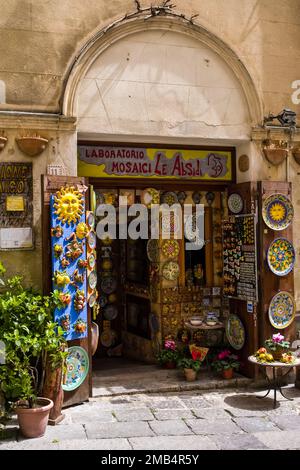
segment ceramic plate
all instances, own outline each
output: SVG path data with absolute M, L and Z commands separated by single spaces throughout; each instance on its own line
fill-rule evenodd
M 95 289 L 95 288 L 97 284 L 97 273 L 94 271 L 93 271 L 89 274 L 88 278 L 88 282 L 89 286 L 91 289 Z
M 287 327 L 293 322 L 295 315 L 295 302 L 293 296 L 287 292 L 283 291 L 276 294 L 272 299 L 269 308 L 269 319 L 272 326 L 278 329 L 282 329 Z
M 88 244 L 91 249 L 94 249 L 96 246 L 96 234 L 94 232 L 90 232 L 88 236 Z
M 103 194 L 101 193 L 96 193 L 96 203 L 97 205 L 104 204 L 105 204 L 105 199 Z
M 89 228 L 93 229 L 95 224 L 95 217 L 94 213 L 90 212 L 87 217 L 87 224 L 89 227 Z
M 199 204 L 201 199 L 201 193 L 197 191 L 195 191 L 192 195 L 192 199 L 195 204 Z
M 77 346 L 73 346 L 68 348 L 68 355 L 66 359 L 66 379 L 64 384 L 62 384 L 63 391 L 71 391 L 77 389 L 84 381 L 88 373 L 89 369 L 89 360 L 87 352 L 81 347 Z
M 263 203 L 262 213 L 263 219 L 266 225 L 273 230 L 283 230 L 287 228 L 291 223 L 293 218 L 294 212 L 293 206 L 290 200 L 285 195 L 281 194 L 273 194 L 265 199 Z
M 171 206 L 174 204 L 178 203 L 178 198 L 176 193 L 174 192 L 164 192 L 161 198 L 161 203 L 168 204 L 166 205 Z
M 177 240 L 169 239 L 162 241 L 162 252 L 165 257 L 169 259 L 176 258 L 179 254 L 180 249 L 178 241 Z
M 230 344 L 234 349 L 239 350 L 243 348 L 245 341 L 245 330 L 243 324 L 237 315 L 233 314 L 231 314 L 227 320 L 226 323 L 226 335 L 228 340 Z
M 161 224 L 162 234 L 166 235 L 171 234 L 175 234 L 179 233 L 180 225 L 180 220 L 177 214 L 172 213 L 174 212 L 168 213 L 164 213 L 163 211 L 161 218 Z
M 91 270 L 95 267 L 96 259 L 94 254 L 93 253 L 89 255 L 88 260 L 88 265 L 90 270 Z
M 235 214 L 239 214 L 243 209 L 243 205 L 244 205 L 242 197 L 237 193 L 232 193 L 228 198 L 228 207 L 231 212 Z
M 91 308 L 95 305 L 96 299 L 96 295 L 93 293 L 92 293 L 89 298 L 88 303 L 90 308 Z
M 273 241 L 269 247 L 267 255 L 267 259 L 270 270 L 275 274 L 279 276 L 284 276 L 291 272 L 294 266 L 295 262 L 295 251 L 293 246 L 291 242 L 286 239 L 282 238 L 278 238 Z
M 116 333 L 112 330 L 108 329 L 106 330 L 104 330 L 100 337 L 101 344 L 105 347 L 109 347 L 113 345 L 115 341 L 116 337 Z
M 147 243 L 147 253 L 148 259 L 152 262 L 158 262 L 159 260 L 159 241 L 156 239 L 149 239 Z
M 179 192 L 177 196 L 178 200 L 181 203 L 179 204 L 183 204 L 186 198 L 186 193 L 182 191 L 183 192 Z
M 149 208 L 153 204 L 159 204 L 160 202 L 160 195 L 159 191 L 153 188 L 148 188 L 144 190 L 141 195 L 141 201 L 145 206 Z
M 102 309 L 106 304 L 107 304 L 108 300 L 107 296 L 105 295 L 100 295 L 99 300 L 99 304 Z
M 180 270 L 179 267 L 178 263 L 173 261 L 169 261 L 164 264 L 162 270 L 163 277 L 167 280 L 174 281 L 178 278 Z
M 117 286 L 117 280 L 115 277 L 111 276 L 108 276 L 101 279 L 101 290 L 106 294 L 110 294 L 116 290 Z
M 118 309 L 116 305 L 107 305 L 104 310 L 104 318 L 107 320 L 111 321 L 115 319 L 118 315 Z

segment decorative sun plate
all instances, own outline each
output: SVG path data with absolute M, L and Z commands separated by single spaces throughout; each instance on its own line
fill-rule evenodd
M 237 193 L 232 193 L 228 198 L 228 207 L 231 212 L 235 214 L 239 214 L 243 209 L 244 204 L 243 201 L 242 197 Z
M 296 308 L 295 303 L 293 296 L 289 293 L 285 291 L 281 291 L 274 296 L 271 301 L 269 308 L 269 319 L 272 326 L 278 329 L 283 329 L 289 326 L 293 321 L 295 316 L 295 312 Z
M 180 270 L 178 263 L 173 261 L 167 261 L 163 266 L 162 270 L 162 274 L 165 279 L 170 281 L 174 281 L 177 280 L 178 276 L 179 276 Z
M 293 246 L 291 242 L 284 238 L 278 238 L 273 241 L 269 247 L 267 254 L 267 259 L 270 270 L 275 274 L 279 276 L 284 276 L 291 272 L 294 266 L 295 262 L 295 251 Z
M 56 192 L 54 199 L 54 203 L 55 213 L 58 219 L 67 224 L 76 223 L 80 218 L 83 213 L 84 202 L 83 195 L 77 190 L 73 187 L 65 186 L 67 187 L 61 187 L 60 190 Z
M 141 201 L 146 207 L 150 208 L 152 204 L 159 204 L 160 202 L 160 195 L 159 191 L 153 188 L 148 188 L 144 190 L 141 195 Z
M 101 290 L 106 294 L 110 294 L 114 292 L 116 290 L 117 286 L 117 280 L 115 277 L 111 276 L 108 276 L 101 279 Z
M 178 203 L 178 197 L 176 193 L 174 192 L 164 192 L 161 198 L 161 203 L 168 204 L 166 205 L 171 206 L 174 204 Z
M 163 241 L 162 246 L 162 252 L 165 257 L 169 259 L 176 258 L 179 254 L 180 248 L 179 244 L 177 240 L 176 240 L 167 239 Z
M 91 249 L 94 249 L 96 246 L 96 234 L 94 232 L 90 232 L 88 236 L 88 244 Z
M 111 321 L 115 319 L 118 315 L 118 310 L 117 306 L 113 305 L 107 305 L 104 310 L 104 318 L 107 320 Z
M 284 230 L 289 226 L 292 221 L 294 215 L 294 211 L 292 203 L 285 195 L 281 194 L 273 194 L 266 198 L 263 203 L 262 213 L 263 219 L 266 225 L 273 230 Z
M 88 282 L 89 286 L 91 289 L 95 289 L 95 288 L 97 284 L 97 275 L 96 271 L 92 271 L 89 275 L 88 278 Z
M 245 341 L 245 330 L 243 324 L 238 316 L 234 314 L 231 314 L 228 318 L 226 322 L 226 335 L 228 340 L 230 344 L 234 349 L 239 350 L 243 348 Z
M 156 239 L 149 239 L 147 243 L 147 253 L 148 259 L 152 262 L 158 262 L 159 260 L 159 241 Z
M 87 352 L 81 347 L 77 346 L 73 346 L 68 348 L 68 355 L 66 359 L 66 376 L 65 383 L 61 384 L 64 391 L 71 391 L 77 389 L 84 381 L 87 376 L 89 369 L 89 360 Z

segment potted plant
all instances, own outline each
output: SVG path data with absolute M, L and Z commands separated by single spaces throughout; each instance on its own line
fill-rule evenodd
M 212 368 L 217 371 L 221 373 L 224 379 L 231 379 L 233 376 L 233 371 L 239 369 L 240 363 L 237 356 L 227 349 L 224 350 L 220 352 L 219 352 L 216 358 L 212 363 Z
M 197 377 L 197 373 L 198 373 L 201 367 L 201 362 L 199 358 L 200 357 L 197 357 L 195 353 L 192 353 L 192 357 L 184 357 L 178 360 L 178 367 L 184 371 L 185 377 L 187 381 L 195 381 Z
M 176 367 L 176 363 L 178 359 L 179 355 L 175 341 L 172 339 L 166 339 L 164 343 L 164 348 L 158 353 L 157 358 L 159 364 L 166 368 L 171 369 L 177 368 Z
M 55 369 L 62 364 L 67 354 L 64 350 L 65 342 L 62 329 L 52 320 L 54 309 L 61 304 L 57 293 L 45 296 L 23 287 L 19 276 L 15 276 L 7 281 L 7 286 L 0 291 L 0 340 L 5 344 L 5 363 L 0 368 L 0 389 L 4 396 L 7 409 L 14 409 L 17 414 L 21 432 L 26 437 L 38 437 L 44 435 L 50 411 L 53 406 L 53 401 L 48 398 L 42 398 L 38 396 L 44 384 L 46 364 Z
M 275 334 L 273 334 L 272 338 L 267 339 L 265 342 L 265 346 L 267 350 L 267 352 L 273 356 L 274 360 L 276 360 L 280 361 L 282 357 L 283 354 L 288 352 L 290 348 L 290 342 L 284 340 L 284 336 L 279 333 Z

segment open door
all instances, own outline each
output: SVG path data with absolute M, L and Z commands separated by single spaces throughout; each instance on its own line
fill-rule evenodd
M 42 175 L 42 244 L 43 290 L 45 294 L 49 293 L 52 289 L 52 271 L 51 248 L 50 203 L 52 194 L 54 194 L 63 187 L 68 185 L 77 187 L 78 189 L 83 188 L 88 186 L 88 182 L 85 177 L 54 176 Z M 68 346 L 79 346 L 87 352 L 89 359 L 89 371 L 84 381 L 79 387 L 72 391 L 64 391 L 64 406 L 68 406 L 80 403 L 87 400 L 92 393 L 92 373 L 91 350 L 90 346 L 91 338 L 91 315 L 90 308 L 87 306 L 87 337 L 75 339 L 68 341 Z M 89 191 L 84 191 L 85 205 L 85 210 L 89 210 Z

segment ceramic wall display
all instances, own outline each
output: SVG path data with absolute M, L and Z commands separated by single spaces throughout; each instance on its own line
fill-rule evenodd
M 94 249 L 96 246 L 96 235 L 95 233 L 91 231 L 88 236 L 87 239 L 88 244 L 91 249 Z
M 276 294 L 271 300 L 268 313 L 269 313 L 269 319 L 272 326 L 278 329 L 283 329 L 289 326 L 293 321 L 295 317 L 295 313 L 296 309 L 295 302 L 293 296 L 289 292 L 283 291 Z
M 177 195 L 178 201 L 180 204 L 184 204 L 186 197 L 186 193 L 182 191 L 183 192 L 179 192 Z
M 88 261 L 83 259 L 79 259 L 77 263 L 78 268 L 81 269 L 86 269 L 88 266 Z
M 110 304 L 104 308 L 104 318 L 107 320 L 111 321 L 115 319 L 118 315 L 118 308 L 116 305 Z
M 291 242 L 284 238 L 278 238 L 273 241 L 269 247 L 267 254 L 267 259 L 270 270 L 275 274 L 279 276 L 284 276 L 291 272 L 294 266 L 295 262 L 295 251 L 293 246 Z
M 262 213 L 263 219 L 266 225 L 273 230 L 283 230 L 287 228 L 293 220 L 294 212 L 293 206 L 291 202 L 288 197 L 282 194 L 273 194 L 266 198 L 263 202 Z
M 162 252 L 165 257 L 169 259 L 171 259 L 175 258 L 179 255 L 180 247 L 178 241 L 173 239 L 167 239 L 162 242 Z
M 152 262 L 158 262 L 159 260 L 159 241 L 156 239 L 149 239 L 147 243 L 147 253 L 148 259 Z
M 66 374 L 64 383 L 62 385 L 63 391 L 72 391 L 76 389 L 83 383 L 86 378 L 88 374 L 89 368 L 89 362 L 88 353 L 82 347 L 78 346 L 73 346 L 68 348 L 68 355 L 66 359 Z
M 110 347 L 115 343 L 116 339 L 116 334 L 113 330 L 107 329 L 105 329 L 102 333 L 100 337 L 101 344 L 105 347 Z
M 169 206 L 171 206 L 174 204 L 178 203 L 178 198 L 176 193 L 174 192 L 166 192 L 162 194 L 161 199 L 161 203 L 166 204 Z
M 90 308 L 91 308 L 95 305 L 97 298 L 96 294 L 94 293 L 93 293 L 89 296 L 88 303 Z
M 226 322 L 226 335 L 228 340 L 230 344 L 234 349 L 238 350 L 242 349 L 245 343 L 245 330 L 243 324 L 238 316 L 234 314 L 231 314 L 228 318 Z
M 179 264 L 177 262 L 171 261 L 169 261 L 165 263 L 162 268 L 162 274 L 165 279 L 170 281 L 174 281 L 178 279 L 180 272 Z
M 62 227 L 58 225 L 59 226 L 56 226 L 52 228 L 51 229 L 51 236 L 57 238 L 59 238 L 63 236 L 64 231 Z
M 80 335 L 84 334 L 86 332 L 87 326 L 87 322 L 86 322 L 80 318 L 74 323 L 74 324 L 73 328 L 76 333 Z
M 194 193 L 193 191 L 192 198 L 192 199 L 195 204 L 199 204 L 201 200 L 201 193 L 197 191 L 195 191 Z
M 96 204 L 99 205 L 105 204 L 105 198 L 103 193 L 96 192 Z
M 79 312 L 83 310 L 85 306 L 85 303 L 86 299 L 84 294 L 86 293 L 82 290 L 79 290 L 79 288 L 76 292 L 74 302 L 74 307 L 77 312 Z M 77 328 L 76 330 L 77 332 L 81 331 L 81 328 Z
M 235 214 L 238 214 L 242 212 L 244 204 L 243 200 L 240 194 L 236 193 L 232 193 L 228 198 L 228 207 L 231 212 Z
M 101 308 L 105 307 L 106 303 L 107 305 L 108 300 L 107 296 L 102 294 L 102 295 L 99 296 L 99 304 Z
M 148 188 L 143 191 L 142 192 L 141 197 L 141 201 L 145 206 L 149 208 L 154 204 L 159 204 L 160 202 L 160 195 L 159 191 L 154 188 Z
M 126 197 L 127 199 L 127 205 L 131 205 L 134 204 L 135 200 L 135 190 L 127 189 L 120 189 L 119 196 L 122 197 Z
M 54 198 L 54 202 L 55 214 L 59 220 L 60 220 L 64 223 L 71 224 L 72 222 L 75 223 L 80 219 L 83 213 L 83 207 L 84 203 L 83 200 L 83 196 L 80 191 L 77 190 L 73 187 L 66 186 L 61 188 L 56 194 Z
M 93 253 L 92 252 L 89 256 L 87 262 L 88 260 L 88 266 L 90 270 L 93 270 L 95 266 L 96 262 L 95 254 Z
M 87 224 L 90 229 L 94 229 L 95 225 L 95 216 L 93 212 L 89 212 L 87 216 Z
M 114 205 L 116 203 L 117 195 L 115 193 L 111 192 L 106 192 L 108 193 L 104 193 L 104 198 L 105 204 Z
M 179 234 L 180 232 L 180 220 L 177 214 L 172 213 L 174 212 L 168 213 L 164 213 L 163 211 L 161 218 L 161 224 L 162 236 L 170 234 L 172 235 Z
M 106 276 L 108 277 L 103 277 L 100 284 L 101 286 L 101 290 L 106 294 L 110 294 L 114 292 L 117 288 L 117 279 L 113 276 Z
M 83 222 L 82 222 L 77 225 L 75 233 L 76 233 L 77 238 L 81 240 L 85 238 L 87 236 L 89 229 L 87 225 Z
M 97 275 L 96 271 L 93 271 L 89 274 L 88 279 L 88 284 L 90 288 L 91 289 L 95 289 L 97 284 Z

